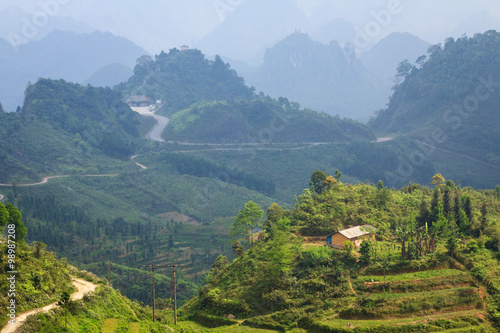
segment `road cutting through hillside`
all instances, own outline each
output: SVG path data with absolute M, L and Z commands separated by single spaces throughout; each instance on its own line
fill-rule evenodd
M 62 175 L 50 176 L 42 178 L 42 181 L 35 183 L 26 183 L 22 184 L 8 183 L 1 183 L 0 186 L 9 187 L 17 186 L 18 187 L 27 187 L 41 185 L 47 183 L 50 179 L 61 178 L 65 178 L 73 176 L 88 177 L 114 177 L 119 175 L 117 174 L 89 174 L 87 175 Z M 3 195 L 0 199 L 0 201 L 3 197 Z
M 151 141 L 164 142 L 166 141 L 160 137 L 165 129 L 169 121 L 170 120 L 166 117 L 158 115 L 148 107 L 131 107 L 132 110 L 136 112 L 145 117 L 153 117 L 158 123 L 146 134 L 146 138 Z
M 13 324 L 7 323 L 1 331 L 1 333 L 12 333 L 16 331 L 26 320 L 30 315 L 41 312 L 47 312 L 52 309 L 58 307 L 57 302 L 54 302 L 43 307 L 24 312 L 16 315 L 15 323 Z M 78 300 L 82 299 L 84 295 L 95 290 L 98 286 L 95 284 L 82 279 L 74 278 L 73 277 L 72 282 L 75 287 L 78 290 L 71 295 L 71 300 Z

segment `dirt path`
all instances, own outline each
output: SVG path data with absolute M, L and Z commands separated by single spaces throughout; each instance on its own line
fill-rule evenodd
M 17 315 L 16 317 L 15 324 L 7 323 L 1 331 L 1 333 L 13 333 L 26 321 L 27 317 L 35 313 L 40 312 L 47 312 L 52 309 L 57 307 L 57 301 L 41 308 L 34 309 Z M 84 294 L 95 290 L 98 287 L 95 284 L 84 280 L 83 279 L 73 278 L 73 284 L 78 290 L 70 296 L 72 300 L 78 300 L 83 298 Z
M 40 182 L 35 183 L 17 184 L 16 183 L 15 186 L 22 187 L 27 187 L 41 185 L 47 183 L 50 179 L 61 178 L 66 178 L 71 176 L 73 175 L 57 175 L 55 176 L 50 176 L 42 178 L 42 181 Z M 89 174 L 87 175 L 74 175 L 72 176 L 89 177 L 111 177 L 118 176 L 118 174 Z M 0 183 L 0 186 L 10 187 L 14 186 L 14 184 L 10 183 Z
M 350 274 L 348 274 L 348 281 L 350 288 L 355 295 L 356 296 L 358 296 L 357 293 L 353 288 L 351 281 Z

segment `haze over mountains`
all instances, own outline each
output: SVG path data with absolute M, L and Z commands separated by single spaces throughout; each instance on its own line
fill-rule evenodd
M 0 66 L 0 76 L 5 79 L 0 80 L 0 99 L 6 111 L 15 111 L 16 107 L 22 105 L 24 90 L 29 82 L 35 83 L 39 77 L 58 79 L 62 78 L 69 81 L 85 84 L 89 83 L 99 86 L 113 86 L 130 77 L 137 58 L 146 53 L 143 49 L 124 38 L 115 36 L 109 33 L 95 32 L 82 34 L 68 31 L 54 30 L 41 39 L 18 46 L 17 52 L 8 42 L 0 39 L 0 56 L 4 65 Z
M 123 58 L 122 54 L 156 54 L 184 44 L 200 49 L 203 53 L 212 56 L 218 54 L 252 85 L 274 97 L 283 96 L 300 102 L 302 106 L 367 121 L 373 112 L 384 107 L 391 92 L 391 75 L 399 62 L 407 58 L 414 62 L 414 55 L 425 49 L 425 43 L 418 39 L 437 44 L 449 36 L 458 37 L 464 33 L 472 34 L 494 28 L 498 24 L 500 15 L 491 2 L 486 1 L 473 5 L 464 3 L 450 11 L 447 0 L 437 3 L 424 1 L 417 5 L 401 0 L 397 11 L 381 21 L 388 9 L 388 4 L 384 2 L 370 4 L 330 1 L 280 0 L 270 4 L 259 1 L 217 1 L 207 4 L 201 4 L 195 1 L 156 4 L 156 11 L 148 11 L 147 7 L 131 2 L 122 2 L 118 8 L 112 3 L 103 4 L 97 1 L 58 3 L 50 9 L 40 3 L 27 1 L 22 3 L 7 0 L 0 4 L 0 37 L 9 41 L 14 33 L 26 41 L 39 41 L 55 29 L 86 33 L 97 29 L 128 38 L 146 51 L 140 52 L 131 44 L 128 51 L 120 50 L 104 63 L 97 63 L 87 67 L 84 63 L 73 67 L 85 69 L 86 75 L 73 75 L 58 58 L 54 58 L 58 70 L 40 69 L 41 65 L 35 63 L 32 77 L 20 76 L 23 72 L 19 65 L 6 61 L 17 75 L 7 72 L 4 77 L 11 77 L 10 82 L 0 89 L 0 100 L 6 110 L 13 111 L 22 101 L 22 93 L 28 81 L 34 81 L 39 77 L 61 78 L 86 84 L 112 85 L 127 79 L 134 62 Z M 257 74 L 255 67 L 270 67 L 263 63 L 267 48 L 272 48 L 296 30 L 309 34 L 312 41 L 318 41 L 325 45 L 335 40 L 343 50 L 354 44 L 359 33 L 366 33 L 366 28 L 374 22 L 380 28 L 374 36 L 370 35 L 367 47 L 355 50 L 362 66 L 376 76 L 358 80 L 352 77 L 358 91 L 362 91 L 366 98 L 349 102 L 350 97 L 338 91 L 342 98 L 328 103 L 322 95 L 312 101 L 291 94 L 302 90 L 299 83 L 295 85 L 291 79 L 288 89 L 277 83 L 267 82 Z M 375 49 L 370 49 L 394 31 L 408 31 L 417 38 L 399 36 L 402 40 L 386 40 Z M 415 13 L 423 13 L 432 6 L 432 11 L 426 13 L 427 24 L 423 25 L 414 18 Z M 67 60 L 79 58 L 63 52 L 73 48 L 62 44 L 57 47 Z M 30 23 L 37 32 L 28 38 L 22 32 Z M 381 90 L 372 96 L 363 92 L 370 87 Z M 9 54 L 4 45 L 2 49 L 2 54 Z M 41 21 L 34 26 L 34 19 L 38 17 Z M 76 53 L 89 52 L 89 47 Z M 375 64 L 380 57 L 385 63 Z M 106 45 L 112 45 L 113 41 L 106 41 Z M 50 61 L 53 56 L 49 54 L 46 59 Z M 300 77 L 298 73 L 288 73 Z M 316 67 L 327 72 L 324 68 Z
M 0 222 L 16 235 L 17 283 L 22 312 L 58 299 L 62 288 L 70 288 L 70 274 L 90 276 L 67 266 L 67 262 L 108 278 L 91 296 L 27 322 L 26 332 L 84 331 L 107 332 L 213 331 L 372 332 L 493 332 L 500 324 L 500 112 L 500 45 L 499 8 L 495 1 L 417 1 L 242 0 L 125 1 L 2 0 L 0 8 L 0 64 Z M 166 263 L 178 265 L 178 296 L 183 305 L 180 324 L 172 324 L 170 270 L 159 271 Z M 0 260 L 5 262 L 14 249 L 0 234 Z M 9 290 L 5 269 L 0 271 L 0 290 Z M 57 263 L 42 244 L 68 259 Z M 150 323 L 153 289 L 158 317 Z M 157 266 L 157 288 L 152 289 L 149 276 Z M 0 314 L 7 309 L 8 299 L 0 296 Z M 353 225 L 364 234 L 341 233 Z M 449 33 L 462 27 L 469 35 Z M 69 283 L 56 287 L 51 278 Z M 142 305 L 129 302 L 126 297 L 141 301 Z M 17 44 L 12 35 L 24 38 Z M 8 318 L 0 315 L 0 325 Z

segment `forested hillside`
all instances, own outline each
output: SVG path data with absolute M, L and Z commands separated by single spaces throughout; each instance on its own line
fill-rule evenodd
M 448 38 L 443 45 L 435 45 L 429 48 L 428 56 L 423 55 L 415 65 L 411 62 L 403 62 L 398 68 L 399 84 L 394 87 L 394 94 L 387 109 L 383 110 L 369 123 L 377 132 L 398 135 L 406 135 L 431 145 L 465 155 L 496 166 L 500 166 L 500 149 L 497 143 L 500 142 L 500 132 L 497 125 L 500 119 L 498 108 L 500 97 L 498 86 L 500 75 L 500 32 L 488 31 L 473 37 Z
M 247 99 L 253 97 L 253 90 L 246 86 L 243 79 L 237 75 L 235 71 L 230 69 L 229 64 L 223 62 L 220 57 L 216 56 L 215 60 L 209 60 L 198 50 L 179 51 L 178 49 L 171 49 L 168 53 L 162 52 L 154 58 L 147 56 L 141 57 L 134 69 L 134 75 L 125 83 L 120 84 L 116 87 L 124 96 L 144 94 L 157 100 L 161 99 L 169 115 L 186 108 L 192 104 L 203 101 L 243 99 Z
M 497 258 L 500 226 L 500 190 L 476 191 L 470 188 L 461 188 L 438 174 L 433 177 L 433 188 L 412 183 L 400 190 L 388 190 L 380 180 L 377 186 L 361 184 L 352 185 L 340 183 L 341 173 L 330 176 L 318 170 L 311 175 L 311 189 L 304 190 L 293 210 L 286 210 L 275 204 L 268 208 L 265 221 L 260 219 L 259 207 L 252 203 L 245 204 L 232 225 L 233 245 L 237 258 L 230 262 L 222 256 L 217 259 L 207 280 L 208 284 L 201 289 L 199 295 L 183 307 L 183 316 L 203 322 L 232 314 L 246 326 L 286 331 L 303 329 L 316 332 L 418 332 L 449 331 L 493 332 L 492 326 L 498 326 L 500 265 Z M 340 245 L 340 250 L 325 246 L 325 236 L 346 227 L 369 224 L 377 228 L 375 239 L 365 239 L 358 249 L 350 240 Z M 257 237 L 249 234 L 244 224 L 253 227 L 262 223 L 265 231 Z M 236 324 L 221 318 L 218 325 Z M 323 236 L 314 240 L 303 235 Z
M 250 143 L 296 143 L 319 142 L 347 142 L 359 140 L 370 141 L 376 139 L 365 125 L 353 121 L 331 116 L 324 113 L 318 113 L 309 109 L 300 110 L 297 103 L 290 103 L 287 99 L 281 98 L 277 101 L 270 98 L 255 100 L 243 101 L 232 101 L 205 103 L 199 103 L 174 115 L 166 128 L 165 136 L 172 141 L 206 142 L 211 143 L 237 143 L 241 144 Z
M 39 242 L 25 243 L 25 236 L 30 232 L 23 223 L 21 214 L 17 208 L 8 202 L 5 206 L 0 202 L 0 227 L 7 227 L 5 234 L 0 235 L 0 259 L 3 264 L 0 269 L 0 291 L 4 296 L 0 299 L 1 311 L 0 327 L 8 329 L 14 327 L 17 332 L 78 332 L 82 331 L 95 332 L 108 332 L 118 328 L 128 332 L 163 332 L 170 329 L 166 323 L 173 321 L 166 317 L 165 311 L 157 311 L 156 324 L 151 320 L 152 316 L 151 309 L 123 297 L 120 292 L 111 288 L 106 280 L 86 271 L 81 271 L 68 264 L 66 259 L 58 259 L 54 252 L 47 251 L 45 243 Z M 28 310 L 39 309 L 52 303 L 53 309 L 35 312 L 24 322 L 20 315 Z M 142 297 L 149 294 L 150 288 L 143 289 L 135 287 L 135 292 L 143 294 Z M 114 269 L 112 273 L 128 277 L 123 271 Z M 129 281 L 125 278 L 121 283 L 127 287 Z M 165 277 L 159 276 L 160 287 Z M 179 289 L 184 288 L 182 281 Z M 143 275 L 142 281 L 148 281 Z M 168 300 L 162 304 L 170 304 Z M 165 310 L 165 305 L 160 309 Z
M 35 180 L 42 174 L 54 172 L 78 172 L 95 168 L 103 170 L 106 164 L 110 166 L 115 163 L 109 159 L 128 157 L 135 149 L 139 140 L 138 117 L 121 99 L 121 95 L 109 88 L 86 87 L 60 80 L 41 79 L 27 88 L 24 106 L 15 113 L 0 113 L 0 160 L 3 166 L 0 172 L 0 182 Z

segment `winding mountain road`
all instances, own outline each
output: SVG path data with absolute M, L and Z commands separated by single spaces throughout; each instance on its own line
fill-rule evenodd
M 66 178 L 71 176 L 73 175 L 58 175 L 54 176 L 50 176 L 42 178 L 42 181 L 35 183 L 16 184 L 12 183 L 0 183 L 0 186 L 9 187 L 15 186 L 20 187 L 27 187 L 41 185 L 47 183 L 50 179 L 61 178 Z M 89 174 L 87 175 L 74 175 L 72 176 L 89 177 L 114 177 L 119 175 L 117 174 Z M 0 200 L 4 197 L 0 195 Z
M 157 115 L 148 107 L 131 107 L 132 110 L 138 113 L 143 116 L 148 117 L 153 117 L 158 123 L 146 134 L 146 138 L 151 141 L 164 142 L 166 141 L 160 137 L 165 129 L 169 121 L 168 117 Z
M 6 323 L 0 333 L 12 333 L 16 331 L 26 320 L 30 315 L 40 312 L 47 312 L 52 309 L 58 307 L 57 302 L 54 302 L 43 307 L 24 312 L 16 315 L 15 324 Z M 71 295 L 71 300 L 78 300 L 82 299 L 84 295 L 95 290 L 98 286 L 95 284 L 82 279 L 74 278 L 73 277 L 72 282 L 76 289 L 77 287 L 77 291 Z

